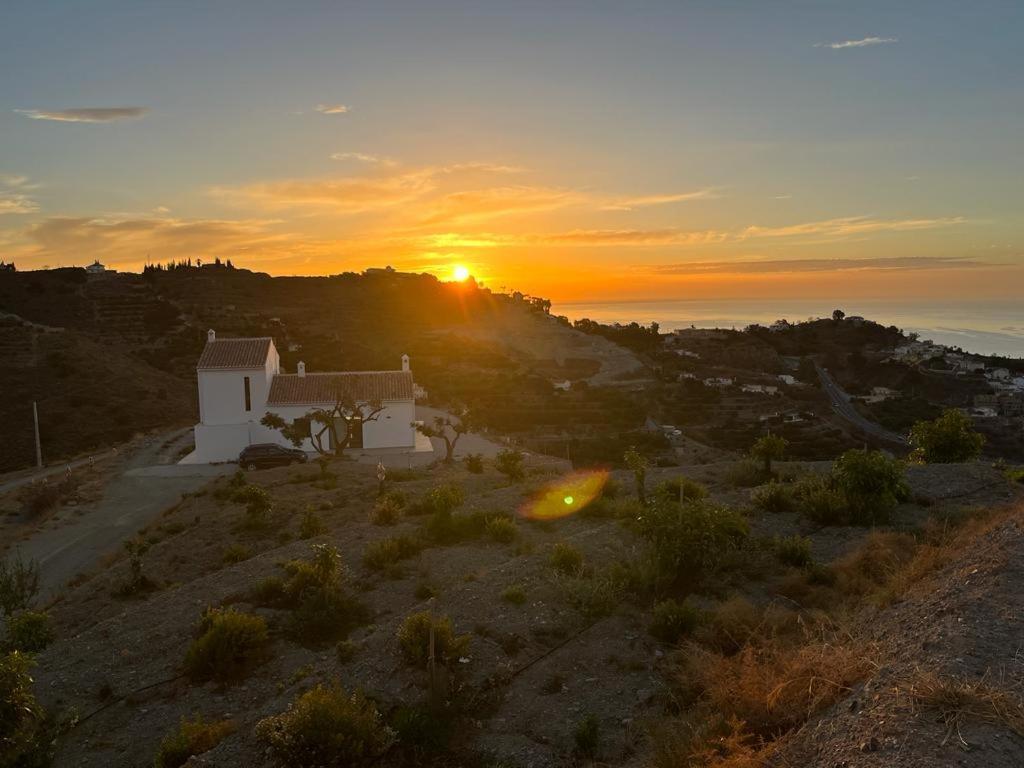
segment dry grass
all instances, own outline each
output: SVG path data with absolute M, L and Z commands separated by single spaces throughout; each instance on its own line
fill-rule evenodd
M 922 707 L 938 711 L 947 729 L 946 741 L 954 734 L 965 748 L 967 744 L 961 733 L 961 725 L 966 722 L 983 722 L 1005 728 L 1024 738 L 1024 700 L 1019 696 L 1003 688 L 989 684 L 984 678 L 973 681 L 940 676 L 934 673 L 924 673 L 911 686 L 911 694 L 915 703 Z

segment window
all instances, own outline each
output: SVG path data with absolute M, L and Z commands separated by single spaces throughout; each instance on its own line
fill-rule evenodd
M 244 399 L 245 411 L 247 412 L 251 411 L 251 396 L 250 377 L 246 376 L 244 378 Z

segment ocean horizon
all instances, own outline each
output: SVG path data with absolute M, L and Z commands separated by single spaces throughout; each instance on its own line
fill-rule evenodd
M 1024 303 L 1015 301 L 984 301 L 950 302 L 904 300 L 862 300 L 830 302 L 817 300 L 683 300 L 570 302 L 552 305 L 552 313 L 565 315 L 572 320 L 587 318 L 606 324 L 636 322 L 646 325 L 656 321 L 664 332 L 687 327 L 741 329 L 752 324 L 770 324 L 780 318 L 794 322 L 819 317 L 828 317 L 837 307 L 849 315 L 858 315 L 887 326 L 894 325 L 907 332 L 915 332 L 925 339 L 979 354 L 1024 358 Z

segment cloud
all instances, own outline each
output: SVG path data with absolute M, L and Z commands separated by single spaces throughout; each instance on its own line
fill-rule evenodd
M 637 208 L 687 201 L 713 199 L 717 198 L 718 194 L 713 189 L 703 189 L 698 191 L 670 194 L 658 194 L 619 199 L 602 206 L 600 210 L 611 211 L 628 211 Z
M 899 39 L 895 37 L 887 37 L 871 36 L 856 40 L 849 40 L 825 43 L 816 43 L 814 47 L 821 48 L 826 48 L 836 50 L 855 48 L 861 48 L 887 44 L 893 44 L 899 42 Z
M 359 152 L 338 152 L 330 155 L 330 159 L 341 161 L 353 160 L 364 163 L 377 165 L 381 165 L 387 167 L 393 167 L 398 165 L 397 161 L 388 157 Z
M 654 271 L 660 274 L 686 275 L 756 274 L 850 271 L 896 271 L 975 268 L 991 265 L 973 259 L 957 257 L 882 257 L 862 259 L 795 259 L 781 260 L 696 262 L 662 265 L 654 267 Z
M 668 228 L 653 230 L 621 229 L 615 230 L 575 230 L 554 233 L 517 235 L 501 234 L 470 234 L 448 233 L 427 236 L 424 240 L 429 247 L 443 248 L 447 247 L 482 248 L 517 246 L 591 246 L 595 247 L 612 246 L 682 246 L 715 244 L 723 242 L 729 238 L 729 233 L 714 230 L 698 231 L 685 231 Z
M 959 225 L 968 222 L 964 217 L 952 217 L 932 219 L 913 219 L 891 220 L 879 219 L 863 216 L 839 218 L 777 227 L 749 226 L 739 234 L 739 239 L 808 236 L 824 236 L 830 238 L 840 238 L 885 231 L 912 231 Z
M 350 107 L 343 104 L 319 104 L 314 108 L 318 113 L 329 115 L 346 114 L 350 112 Z
M 51 111 L 47 110 L 23 109 L 17 109 L 13 111 L 32 119 L 62 122 L 87 123 L 106 123 L 118 120 L 142 118 L 149 110 L 145 107 L 123 107 L 101 108 L 94 107 L 92 108 L 77 108 Z
M 29 183 L 29 178 L 22 175 L 0 174 L 0 215 L 11 214 L 31 214 L 39 211 L 39 205 L 34 199 L 24 193 L 25 190 L 35 189 L 38 185 Z
M 425 211 L 419 222 L 420 226 L 455 225 L 512 215 L 548 211 L 567 206 L 580 201 L 580 195 L 566 189 L 519 185 L 486 188 L 453 192 L 425 204 Z

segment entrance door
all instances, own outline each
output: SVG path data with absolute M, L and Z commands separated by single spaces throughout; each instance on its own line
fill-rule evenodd
M 348 448 L 353 449 L 363 449 L 363 419 L 359 416 L 353 416 L 351 417 L 346 417 L 341 425 L 339 425 L 339 438 L 344 439 L 346 433 L 341 430 L 347 429 L 350 436 L 348 443 Z

